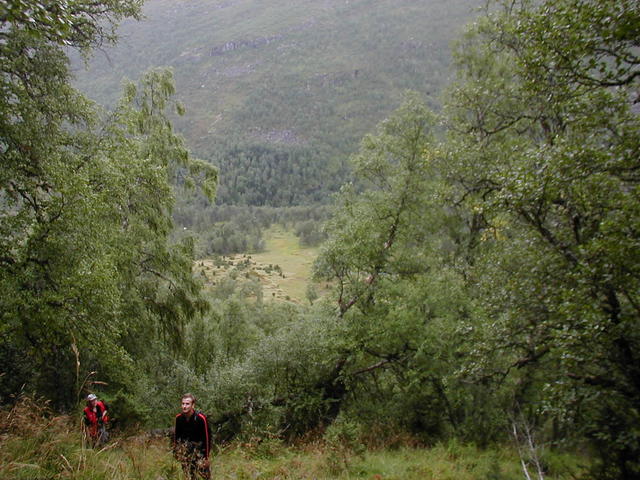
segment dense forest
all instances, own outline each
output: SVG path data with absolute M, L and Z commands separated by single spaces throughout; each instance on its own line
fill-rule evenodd
M 96 391 L 110 403 L 117 428 L 170 426 L 180 393 L 194 391 L 215 427 L 215 441 L 275 439 L 291 443 L 319 437 L 346 443 L 404 435 L 425 448 L 450 440 L 484 449 L 513 444 L 520 454 L 523 476 L 543 478 L 549 469 L 542 450 L 565 451 L 586 457 L 583 478 L 640 479 L 640 163 L 639 79 L 640 11 L 636 0 L 492 0 L 456 43 L 453 54 L 454 77 L 438 109 L 419 92 L 406 92 L 398 108 L 362 139 L 349 164 L 350 182 L 340 182 L 341 162 L 314 164 L 307 152 L 250 145 L 221 147 L 217 165 L 194 158 L 172 125 L 185 108 L 176 100 L 172 71 L 155 68 L 126 85 L 114 107 L 99 107 L 71 85 L 69 48 L 85 54 L 116 40 L 116 26 L 124 19 L 141 17 L 141 0 L 74 1 L 13 0 L 0 6 L 0 153 L 0 404 L 9 408 L 26 395 L 47 402 L 55 413 L 77 413 L 85 393 Z M 194 258 L 223 250 L 260 249 L 260 230 L 274 222 L 288 223 L 311 243 L 322 243 L 313 274 L 333 291 L 304 305 L 264 300 L 259 283 L 247 276 L 228 277 L 206 290 L 193 268 Z M 331 185 L 338 193 L 319 207 L 315 191 L 284 189 L 295 198 L 273 196 L 279 180 L 295 185 L 303 180 Z M 203 232 L 220 221 L 231 226 L 227 236 L 216 233 L 198 247 L 188 228 Z M 249 232 L 256 243 L 230 247 L 234 231 Z M 234 183 L 218 183 L 218 176 L 235 169 Z M 209 209 L 217 188 L 223 202 L 221 209 Z M 277 164 L 289 177 L 268 173 Z M 248 166 L 255 167 L 265 181 L 255 180 Z M 3 430 L 0 445 L 12 439 Z M 326 217 L 322 232 L 315 224 Z

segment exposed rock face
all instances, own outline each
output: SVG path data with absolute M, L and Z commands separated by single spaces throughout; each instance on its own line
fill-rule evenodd
M 255 132 L 253 136 L 258 139 L 265 142 L 274 144 L 295 145 L 299 145 L 304 143 L 303 139 L 301 139 L 293 130 L 287 129 L 282 130 L 273 130 L 265 132 L 261 131 Z
M 235 78 L 244 76 L 249 74 L 255 71 L 255 69 L 258 64 L 247 64 L 245 65 L 238 65 L 230 66 L 220 71 L 216 71 L 216 74 L 229 78 Z
M 209 56 L 217 56 L 222 55 L 227 52 L 233 51 L 244 47 L 251 48 L 258 48 L 269 44 L 284 38 L 283 33 L 268 37 L 261 37 L 251 40 L 230 41 L 214 47 L 210 51 Z
M 362 74 L 362 70 L 357 69 L 350 71 L 346 71 L 325 73 L 316 75 L 307 81 L 307 89 L 309 89 L 313 86 L 318 87 L 335 87 L 341 85 L 358 78 L 358 76 Z
M 229 52 L 243 48 L 259 48 L 284 39 L 288 34 L 303 31 L 308 29 L 315 25 L 315 20 L 311 20 L 304 23 L 290 28 L 284 33 L 280 33 L 266 37 L 258 37 L 254 39 L 244 39 L 226 42 L 223 44 L 212 47 L 209 52 L 209 56 L 213 57 L 222 55 Z

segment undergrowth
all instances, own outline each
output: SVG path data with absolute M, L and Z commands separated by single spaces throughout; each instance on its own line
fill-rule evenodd
M 417 446 L 408 436 L 404 443 L 393 437 L 392 444 L 386 445 L 378 438 L 374 445 L 369 444 L 365 435 L 360 437 L 356 427 L 328 429 L 324 437 L 289 446 L 277 438 L 260 439 L 218 447 L 212 462 L 213 479 L 279 480 L 292 479 L 451 480 L 514 480 L 524 478 L 517 452 L 509 447 L 484 449 L 452 441 L 425 448 Z M 21 397 L 12 407 L 0 411 L 0 479 L 8 480 L 81 479 L 96 480 L 109 479 L 170 480 L 182 479 L 181 468 L 171 455 L 169 440 L 142 433 L 114 435 L 110 443 L 100 449 L 91 449 L 83 439 L 80 418 L 56 415 L 44 403 Z M 546 452 L 547 480 L 577 478 L 582 469 L 576 456 Z

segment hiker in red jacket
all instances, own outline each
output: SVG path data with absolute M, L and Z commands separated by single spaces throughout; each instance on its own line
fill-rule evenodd
M 108 416 L 107 407 L 104 402 L 98 400 L 96 394 L 89 394 L 87 397 L 87 405 L 84 410 L 84 422 L 87 434 L 90 439 L 92 444 L 95 447 L 107 442 L 108 436 L 106 429 L 106 425 L 108 422 Z
M 195 480 L 198 474 L 205 479 L 210 479 L 209 451 L 210 447 L 210 430 L 206 416 L 202 413 L 195 410 L 196 398 L 191 394 L 184 394 L 181 400 L 181 413 L 176 415 L 173 447 L 175 456 L 182 464 L 183 470 L 188 480 Z

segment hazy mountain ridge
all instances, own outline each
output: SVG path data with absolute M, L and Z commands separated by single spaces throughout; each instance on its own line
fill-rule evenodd
M 211 153 L 213 137 L 228 136 L 268 143 L 311 143 L 328 141 L 341 151 L 354 149 L 358 139 L 398 104 L 401 92 L 406 88 L 418 89 L 434 99 L 448 75 L 449 44 L 457 30 L 470 18 L 475 1 L 357 0 L 271 0 L 267 2 L 255 0 L 206 1 L 202 0 L 150 0 L 145 8 L 146 19 L 142 22 L 127 21 L 122 25 L 120 46 L 95 55 L 88 72 L 77 67 L 78 85 L 99 101 L 109 103 L 116 100 L 122 77 L 136 78 L 140 72 L 152 66 L 169 65 L 175 69 L 177 87 L 188 113 L 179 126 L 200 155 Z
M 449 76 L 450 44 L 472 16 L 479 0 L 217 0 L 148 0 L 143 22 L 125 21 L 120 29 L 120 45 L 96 53 L 87 71 L 79 61 L 74 63 L 78 86 L 101 103 L 110 104 L 117 100 L 123 78 L 135 79 L 148 68 L 165 65 L 174 68 L 178 97 L 186 106 L 186 116 L 174 120 L 178 130 L 184 134 L 195 154 L 221 167 L 218 203 L 283 206 L 313 203 L 337 190 L 348 177 L 347 156 L 357 149 L 360 139 L 400 104 L 403 92 L 409 88 L 423 93 L 432 107 L 438 108 L 438 97 Z

